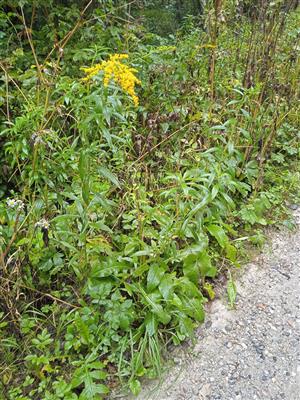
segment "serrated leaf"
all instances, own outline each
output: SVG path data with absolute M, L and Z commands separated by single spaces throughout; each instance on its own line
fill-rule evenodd
M 99 384 L 92 381 L 88 382 L 85 382 L 85 387 L 81 394 L 79 398 L 80 400 L 85 399 L 92 400 L 90 399 L 97 400 L 95 399 L 100 400 L 103 398 L 98 396 L 96 398 L 95 396 L 109 393 L 109 391 L 108 387 L 103 384 Z
M 87 361 L 84 365 L 76 369 L 73 376 L 71 383 L 72 388 L 76 388 L 83 384 L 84 388 L 80 395 L 79 399 L 93 399 L 97 398 L 99 400 L 103 398 L 97 395 L 103 394 L 107 394 L 109 391 L 108 387 L 103 384 L 99 383 L 98 384 L 98 380 L 102 380 L 106 377 L 106 373 L 100 369 L 93 369 L 93 363 L 89 364 Z

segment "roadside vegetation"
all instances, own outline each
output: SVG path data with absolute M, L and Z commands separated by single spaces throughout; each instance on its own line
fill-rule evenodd
M 178 344 L 191 337 L 196 326 L 204 320 L 204 304 L 213 298 L 215 277 L 226 277 L 229 305 L 234 306 L 235 294 L 234 275 L 246 256 L 245 243 L 263 244 L 262 226 L 281 223 L 292 226 L 286 207 L 287 202 L 293 203 L 299 189 L 299 75 L 299 10 L 295 1 L 131 1 L 17 1 L 0 1 L 0 400 L 83 400 L 104 399 L 119 388 L 138 394 L 142 377 L 157 377 L 163 369 L 163 355 L 170 344 Z

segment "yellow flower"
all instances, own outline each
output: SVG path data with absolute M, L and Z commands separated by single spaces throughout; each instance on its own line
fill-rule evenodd
M 128 58 L 128 54 L 113 54 L 115 55 L 110 55 L 109 59 L 93 66 L 88 68 L 81 68 L 86 75 L 82 80 L 85 81 L 89 81 L 102 70 L 104 72 L 103 83 L 106 88 L 111 80 L 113 80 L 121 87 L 123 91 L 127 93 L 132 99 L 135 105 L 137 106 L 139 101 L 137 96 L 135 92 L 135 85 L 141 84 L 141 82 L 135 75 L 137 70 L 126 65 L 122 63 L 123 60 Z

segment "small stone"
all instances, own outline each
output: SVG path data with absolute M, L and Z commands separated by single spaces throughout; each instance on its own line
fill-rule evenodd
M 179 364 L 179 366 L 182 362 L 182 361 L 179 357 L 175 357 L 173 360 L 175 364 Z
M 205 328 L 207 329 L 211 327 L 212 325 L 212 321 L 207 321 L 205 324 Z
M 294 203 L 293 204 L 289 204 L 286 206 L 290 209 L 295 211 L 296 210 L 299 208 L 299 205 Z

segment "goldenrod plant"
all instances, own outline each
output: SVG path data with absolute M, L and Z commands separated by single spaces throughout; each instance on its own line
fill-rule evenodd
M 77 1 L 60 0 L 30 1 L 2 0 L 0 7 L 0 400 L 96 400 L 120 396 L 120 392 L 138 394 L 144 378 L 158 377 L 165 367 L 170 345 L 177 345 L 192 337 L 195 329 L 205 319 L 205 303 L 217 297 L 216 278 L 226 284 L 229 307 L 235 308 L 237 271 L 248 256 L 249 245 L 261 246 L 264 240 L 264 228 L 269 225 L 294 227 L 287 205 L 299 202 L 299 47 L 299 12 L 294 1 L 161 1 Z
M 133 101 L 136 106 L 138 105 L 138 97 L 135 92 L 135 85 L 141 84 L 141 81 L 134 75 L 138 71 L 135 69 L 129 67 L 121 61 L 129 58 L 127 54 L 116 54 L 110 55 L 109 60 L 100 63 L 88 68 L 80 68 L 85 72 L 86 76 L 81 80 L 86 81 L 90 81 L 94 76 L 98 75 L 100 71 L 103 71 L 103 83 L 104 87 L 107 87 L 110 81 L 113 80 L 131 97 Z

